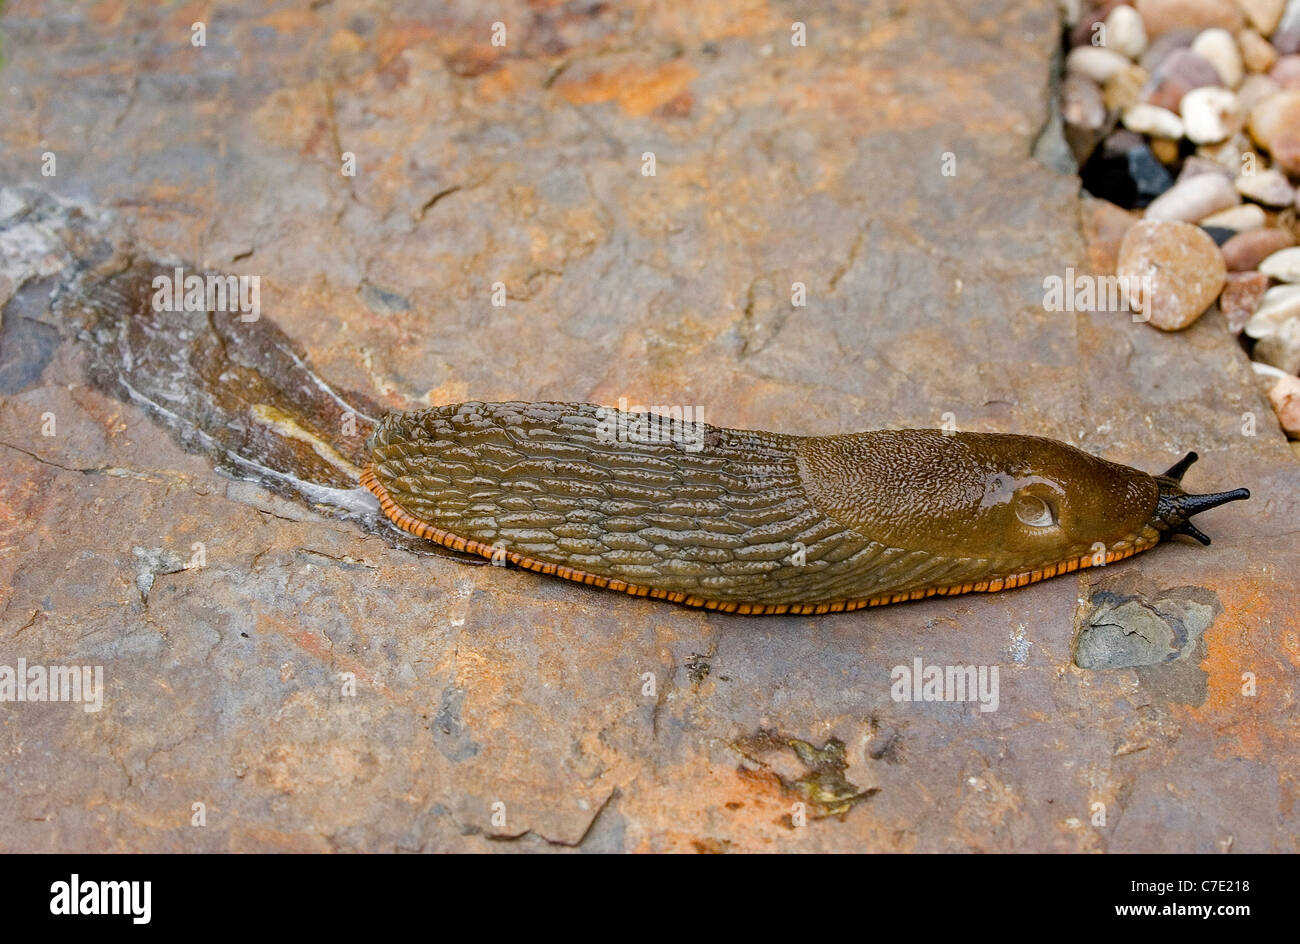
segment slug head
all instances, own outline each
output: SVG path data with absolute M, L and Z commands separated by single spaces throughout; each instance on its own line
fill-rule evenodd
M 1108 551 L 1137 550 L 1154 544 L 1160 536 L 1152 521 L 1161 495 L 1156 479 L 1144 472 L 1094 457 L 1063 443 L 1039 437 L 1003 434 L 943 433 L 931 429 L 876 432 L 805 440 L 800 449 L 801 476 L 808 496 L 819 509 L 874 540 L 892 546 L 950 558 L 982 558 L 1012 567 L 1032 568 L 1094 553 L 1099 542 Z
M 1194 515 L 1229 502 L 1248 499 L 1251 495 L 1246 488 L 1239 488 L 1225 492 L 1196 495 L 1186 493 L 1181 486 L 1181 480 L 1186 471 L 1199 458 L 1194 451 L 1188 453 L 1162 475 L 1154 477 L 1160 489 L 1156 509 L 1151 523 L 1167 538 L 1180 533 L 1187 535 L 1204 545 L 1210 545 L 1211 539 L 1192 524 L 1189 519 Z

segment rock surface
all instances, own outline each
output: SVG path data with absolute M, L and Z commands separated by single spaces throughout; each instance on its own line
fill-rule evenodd
M 82 202 L 63 218 L 64 254 L 18 212 L 0 219 L 28 262 L 9 279 L 0 344 L 0 653 L 0 664 L 102 665 L 106 692 L 99 713 L 66 704 L 0 703 L 0 849 L 13 850 L 295 851 L 366 850 L 1300 851 L 1295 556 L 1298 468 L 1243 357 L 1217 315 L 1170 336 L 1111 313 L 1046 311 L 1043 279 L 1089 270 L 1075 182 L 1028 157 L 1049 113 L 1049 66 L 1059 38 L 1055 0 L 995 0 L 973 18 L 962 3 L 841 3 L 800 9 L 713 3 L 523 4 L 224 4 L 213 10 L 206 48 L 190 46 L 193 5 L 29 3 L 4 5 L 0 179 Z M 273 354 L 279 377 L 294 377 L 295 360 L 387 409 L 481 397 L 703 404 L 711 422 L 818 434 L 896 424 L 1039 433 L 1154 472 L 1195 447 L 1203 456 L 1186 481 L 1198 491 L 1247 485 L 1260 497 L 1198 518 L 1214 546 L 1175 542 L 1137 559 L 992 596 L 966 596 L 817 619 L 723 617 L 436 555 L 308 503 L 214 471 L 200 444 L 172 436 L 157 411 L 87 380 L 92 353 L 49 305 L 73 258 L 112 270 L 85 231 L 104 211 L 114 247 L 261 279 L 262 318 L 289 338 L 280 348 L 241 348 L 256 327 L 220 321 L 222 345 L 168 334 L 135 339 L 161 354 L 193 341 L 187 363 L 238 393 Z M 1072 641 L 1114 578 L 1141 574 L 1149 599 L 1176 598 L 1202 629 L 1166 661 L 1099 671 L 1076 665 Z M 1001 668 L 1000 706 L 893 700 L 890 670 L 916 661 Z M 808 46 L 790 46 L 792 16 L 807 17 Z M 57 155 L 57 177 L 41 176 L 42 152 Z M 491 45 L 495 20 L 509 27 L 505 47 Z M 325 396 L 289 383 L 284 396 Z

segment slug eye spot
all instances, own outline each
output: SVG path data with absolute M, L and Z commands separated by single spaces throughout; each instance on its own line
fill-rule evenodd
M 1023 523 L 1032 527 L 1051 527 L 1057 523 L 1057 518 L 1055 510 L 1051 504 L 1041 497 L 1029 494 L 1021 494 L 1016 496 L 1014 504 L 1014 510 L 1017 518 Z

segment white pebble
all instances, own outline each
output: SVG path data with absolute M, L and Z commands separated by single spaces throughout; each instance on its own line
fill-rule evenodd
M 1258 270 L 1280 281 L 1291 283 L 1300 283 L 1300 247 L 1291 247 L 1274 253 L 1263 260 L 1259 265 Z
M 1257 203 L 1272 207 L 1284 207 L 1290 204 L 1296 195 L 1286 176 L 1276 169 L 1268 169 L 1252 174 L 1242 174 L 1235 181 L 1236 188 L 1242 196 Z
M 1243 120 L 1236 95 L 1228 89 L 1210 86 L 1194 89 L 1185 95 L 1180 104 L 1180 110 L 1184 125 L 1184 132 L 1187 138 L 1198 145 L 1219 143 L 1227 139 L 1241 127 Z
M 1140 102 L 1123 111 L 1122 124 L 1133 132 L 1174 139 L 1178 139 L 1184 136 L 1184 123 L 1180 117 L 1164 108 Z
M 1149 220 L 1174 220 L 1195 223 L 1210 215 L 1237 205 L 1242 201 L 1228 176 L 1215 172 L 1207 172 L 1180 179 L 1176 184 L 1146 207 L 1145 218 Z
M 1244 330 L 1249 337 L 1257 339 L 1274 336 L 1284 324 L 1300 316 L 1300 286 L 1287 285 L 1269 289 L 1264 295 L 1255 312 L 1248 321 Z
M 1126 56 L 1107 48 L 1084 45 L 1072 49 L 1066 59 L 1066 71 L 1083 75 L 1102 85 L 1118 72 L 1131 64 Z
M 1227 88 L 1234 89 L 1239 86 L 1244 76 L 1244 66 L 1236 40 L 1227 30 L 1220 28 L 1210 28 L 1200 33 L 1191 45 L 1191 51 L 1200 55 L 1212 64 Z
M 1118 5 L 1110 12 L 1105 20 L 1106 47 L 1135 60 L 1147 49 L 1148 39 L 1142 18 L 1131 5 Z
M 1220 211 L 1205 217 L 1198 221 L 1198 225 L 1205 227 L 1217 227 L 1230 229 L 1236 232 L 1243 232 L 1264 227 L 1267 223 L 1267 216 L 1261 208 L 1253 204 L 1244 204 Z

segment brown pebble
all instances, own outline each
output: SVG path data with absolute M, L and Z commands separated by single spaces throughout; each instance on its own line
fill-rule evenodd
M 1179 49 L 1170 54 L 1157 70 L 1153 72 L 1143 92 L 1143 101 L 1178 114 L 1183 97 L 1193 89 L 1210 86 L 1220 86 L 1222 82 L 1217 70 L 1207 59 L 1189 50 Z
M 1227 321 L 1229 329 L 1233 335 L 1239 335 L 1256 309 L 1261 298 L 1269 286 L 1270 279 L 1262 273 L 1255 271 L 1248 272 L 1229 272 L 1226 277 L 1226 283 L 1220 299 L 1220 307 Z
M 1300 89 L 1282 90 L 1276 95 L 1258 104 L 1251 110 L 1248 125 L 1249 133 L 1262 147 L 1269 151 L 1277 165 L 1283 170 L 1293 175 L 1300 175 Z
M 1277 380 L 1269 390 L 1268 397 L 1282 427 L 1289 436 L 1300 437 L 1300 377 L 1290 376 Z
M 1266 73 L 1276 62 L 1278 58 L 1277 52 L 1270 43 L 1254 30 L 1247 29 L 1240 32 L 1236 38 L 1241 52 L 1244 65 L 1249 73 Z
M 1131 227 L 1121 244 L 1116 270 L 1134 312 L 1144 314 L 1151 325 L 1166 331 L 1180 330 L 1195 322 L 1219 295 L 1226 281 L 1226 267 L 1218 246 L 1201 228 L 1185 222 L 1144 220 Z
M 1277 251 L 1295 245 L 1295 238 L 1287 230 L 1266 228 L 1252 230 L 1240 233 L 1228 239 L 1221 248 L 1227 269 L 1232 272 L 1249 272 L 1256 269 L 1262 260 Z
M 1242 9 L 1250 26 L 1263 35 L 1270 35 L 1277 27 L 1281 19 L 1288 0 L 1236 0 L 1237 5 Z
M 1150 142 L 1151 149 L 1156 158 L 1163 164 L 1170 165 L 1176 162 L 1180 154 L 1180 147 L 1178 142 L 1168 138 L 1153 138 Z
M 1234 34 L 1245 25 L 1244 17 L 1240 9 L 1233 0 L 1135 0 L 1135 6 L 1142 18 L 1148 35 L 1154 38 L 1174 29 L 1183 28 L 1202 30 L 1214 27 L 1220 27 Z

